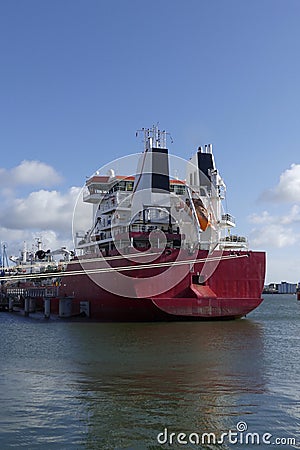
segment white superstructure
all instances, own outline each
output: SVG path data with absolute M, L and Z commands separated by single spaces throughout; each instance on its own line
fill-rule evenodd
M 100 252 L 108 254 L 113 250 L 133 246 L 138 249 L 146 247 L 150 235 L 163 245 L 170 247 L 189 247 L 209 250 L 216 249 L 247 249 L 247 238 L 231 234 L 230 230 L 235 226 L 235 219 L 229 214 L 223 212 L 222 203 L 225 196 L 226 186 L 216 167 L 211 145 L 200 147 L 197 152 L 186 164 L 186 180 L 172 179 L 169 174 L 169 158 L 166 142 L 167 133 L 159 131 L 156 126 L 151 129 L 143 129 L 145 148 L 139 159 L 135 175 L 131 176 L 116 175 L 112 168 L 105 176 L 97 173 L 87 180 L 82 200 L 93 205 L 93 214 L 92 227 L 83 235 L 78 236 L 77 246 L 82 252 L 96 254 Z

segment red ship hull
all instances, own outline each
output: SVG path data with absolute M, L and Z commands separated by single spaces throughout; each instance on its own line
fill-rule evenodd
M 74 261 L 67 267 L 67 271 L 75 274 L 63 277 L 59 292 L 60 298 L 68 298 L 71 303 L 71 315 L 76 315 L 80 313 L 80 305 L 82 301 L 89 302 L 89 315 L 92 320 L 107 321 L 161 321 L 184 320 L 218 320 L 235 319 L 245 316 L 259 305 L 263 301 L 261 296 L 263 288 L 265 273 L 265 253 L 248 251 L 231 252 L 227 251 L 223 252 L 218 263 L 214 265 L 212 272 L 206 280 L 201 280 L 204 265 L 203 258 L 208 256 L 208 251 L 198 251 L 196 263 L 192 264 L 187 273 L 182 278 L 182 266 L 173 267 L 174 286 L 166 290 L 161 279 L 157 275 L 163 272 L 163 268 L 146 268 L 138 271 L 134 264 L 126 274 L 132 294 L 128 296 L 128 284 L 127 295 L 122 296 L 102 287 L 105 274 L 96 274 L 91 277 L 82 271 L 82 267 L 89 270 L 94 270 L 102 267 L 100 259 L 85 264 L 84 260 Z M 177 253 L 175 249 L 170 254 L 161 256 L 155 262 L 171 262 L 176 260 Z M 125 257 L 111 263 L 112 267 L 128 267 L 128 261 Z M 152 287 L 153 283 L 158 284 L 159 294 L 153 296 Z M 114 275 L 110 275 L 112 286 L 114 285 Z M 149 278 L 149 282 L 145 283 L 141 278 Z

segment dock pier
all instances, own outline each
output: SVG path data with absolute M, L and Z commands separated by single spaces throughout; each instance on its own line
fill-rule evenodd
M 32 286 L 28 288 L 8 288 L 5 294 L 2 295 L 0 299 L 0 311 L 15 312 L 23 312 L 25 317 L 28 317 L 31 313 L 35 313 L 37 311 L 43 311 L 45 319 L 49 319 L 51 314 L 51 299 L 57 299 L 58 293 L 58 287 L 56 286 L 41 287 L 37 286 Z M 58 311 L 54 311 L 55 314 Z

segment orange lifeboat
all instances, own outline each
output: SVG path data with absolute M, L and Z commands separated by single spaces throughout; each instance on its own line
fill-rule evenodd
M 207 229 L 210 224 L 209 217 L 207 210 L 204 206 L 202 201 L 200 200 L 202 199 L 193 199 L 193 204 L 194 202 L 195 209 L 200 226 L 200 228 L 204 231 Z

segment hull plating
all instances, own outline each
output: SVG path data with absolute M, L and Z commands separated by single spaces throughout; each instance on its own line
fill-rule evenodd
M 197 255 L 197 261 L 190 266 L 186 274 L 182 276 L 182 266 L 172 267 L 173 285 L 164 291 L 163 277 L 157 277 L 167 269 L 163 268 L 148 267 L 139 270 L 133 265 L 126 274 L 127 282 L 126 289 L 126 295 L 122 295 L 122 286 L 118 286 L 120 292 L 116 294 L 114 285 L 119 281 L 110 275 L 110 282 L 113 289 L 108 289 L 104 282 L 107 275 L 103 273 L 96 274 L 91 277 L 82 271 L 82 266 L 88 270 L 94 270 L 102 267 L 102 262 L 95 260 L 85 264 L 84 260 L 70 265 L 67 270 L 76 272 L 81 270 L 80 274 L 64 277 L 60 292 L 60 297 L 69 297 L 72 301 L 72 314 L 77 315 L 80 309 L 80 301 L 89 301 L 91 319 L 103 321 L 149 321 L 230 319 L 243 317 L 257 307 L 262 301 L 261 295 L 263 287 L 265 272 L 265 254 L 261 252 L 224 252 L 218 263 L 204 263 L 203 259 L 208 256 L 206 251 L 199 251 Z M 161 256 L 156 263 L 176 261 L 177 253 L 175 249 L 171 254 Z M 111 262 L 111 267 L 128 267 L 128 260 L 124 258 Z M 153 295 L 153 282 L 159 290 L 159 294 Z M 150 282 L 145 282 L 146 277 Z

